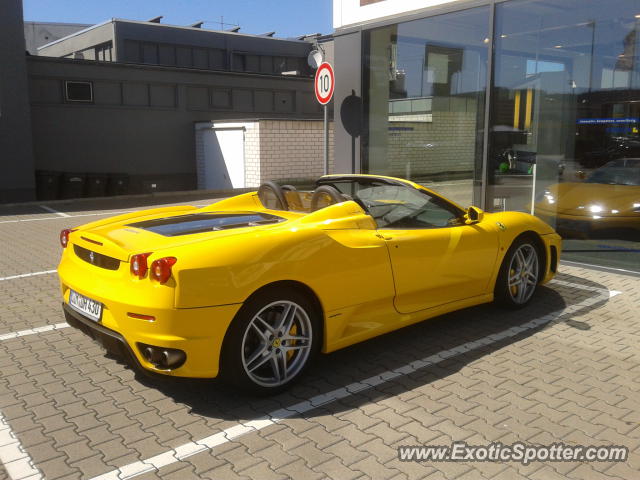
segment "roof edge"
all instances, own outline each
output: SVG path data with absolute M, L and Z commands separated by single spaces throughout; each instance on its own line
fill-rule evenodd
M 106 25 L 115 21 L 115 19 L 110 19 L 97 24 L 89 26 L 89 27 L 81 30 L 72 34 L 66 36 L 54 41 L 48 43 L 37 48 L 37 50 L 40 50 L 56 44 L 87 32 L 99 27 Z

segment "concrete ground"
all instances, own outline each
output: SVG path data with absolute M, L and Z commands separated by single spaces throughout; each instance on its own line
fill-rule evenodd
M 184 202 L 185 198 L 106 200 L 62 204 L 0 207 L 0 479 L 87 479 L 150 478 L 341 479 L 562 479 L 638 478 L 640 455 L 640 278 L 562 265 L 557 280 L 540 289 L 531 305 L 517 313 L 486 305 L 446 315 L 319 358 L 302 381 L 285 394 L 260 399 L 244 396 L 215 381 L 151 381 L 140 377 L 79 331 L 66 327 L 61 310 L 55 270 L 60 253 L 58 231 L 121 211 L 140 208 L 151 202 Z M 455 440 L 483 446 L 489 442 L 541 444 L 620 445 L 630 448 L 627 462 L 534 462 L 530 464 L 485 462 L 400 462 L 397 447 L 407 445 L 449 445 Z M 197 199 L 188 203 L 203 205 L 208 201 Z

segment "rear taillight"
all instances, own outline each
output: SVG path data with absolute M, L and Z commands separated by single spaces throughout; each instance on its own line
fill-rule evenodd
M 75 229 L 65 229 L 60 232 L 59 240 L 60 238 L 60 243 L 63 248 L 66 248 L 68 244 L 69 240 L 69 234 L 77 230 Z
M 172 271 L 172 267 L 178 260 L 174 257 L 165 257 L 156 260 L 152 263 L 150 271 L 150 277 L 157 281 L 161 284 L 165 284 L 171 277 Z
M 132 275 L 136 276 L 141 279 L 145 276 L 148 270 L 147 260 L 148 256 L 150 256 L 152 252 L 137 254 L 132 256 L 130 262 L 130 271 Z

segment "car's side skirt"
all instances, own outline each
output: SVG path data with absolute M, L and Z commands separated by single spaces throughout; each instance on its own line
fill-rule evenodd
M 494 298 L 493 293 L 490 293 L 450 303 L 408 314 L 401 314 L 393 310 L 388 310 L 388 315 L 384 321 L 373 321 L 368 317 L 363 315 L 363 310 L 352 307 L 339 311 L 329 312 L 325 321 L 329 322 L 337 316 L 347 315 L 341 320 L 348 326 L 344 330 L 344 335 L 326 343 L 323 353 L 328 353 L 404 327 L 454 311 L 486 303 L 492 302 Z

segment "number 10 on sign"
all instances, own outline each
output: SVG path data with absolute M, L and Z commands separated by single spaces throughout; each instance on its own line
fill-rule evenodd
M 324 175 L 328 174 L 329 167 L 328 152 L 328 110 L 327 105 L 331 100 L 334 92 L 335 80 L 333 69 L 331 65 L 326 61 L 319 66 L 315 76 L 315 92 L 316 98 L 321 105 L 322 103 L 324 110 Z

